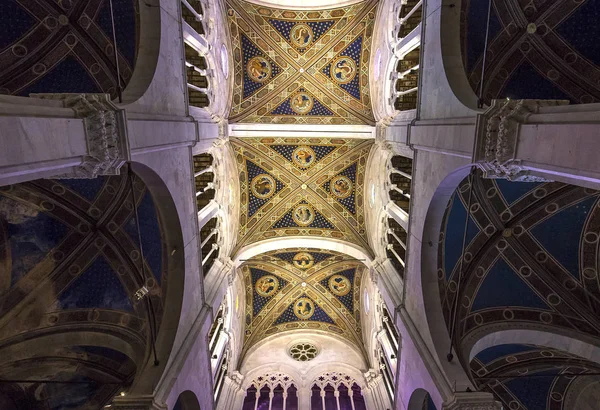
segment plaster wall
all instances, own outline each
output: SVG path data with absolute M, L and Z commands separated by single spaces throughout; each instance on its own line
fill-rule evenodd
M 250 349 L 243 359 L 240 371 L 245 377 L 245 383 L 249 383 L 252 378 L 268 372 L 266 369 L 292 369 L 300 380 L 295 380 L 302 386 L 307 386 L 324 371 L 341 371 L 345 368 L 355 369 L 351 375 L 359 380 L 363 377 L 361 373 L 367 370 L 367 364 L 359 350 L 347 342 L 322 332 L 312 331 L 293 331 L 288 333 L 283 333 L 267 339 Z M 306 341 L 315 344 L 320 351 L 315 359 L 305 362 L 299 362 L 291 358 L 288 353 L 288 349 L 293 345 L 302 341 Z

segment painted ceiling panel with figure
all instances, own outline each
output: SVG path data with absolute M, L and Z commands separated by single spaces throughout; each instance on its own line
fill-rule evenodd
M 229 0 L 228 5 L 229 24 L 232 37 L 235 72 L 233 102 L 230 118 L 231 122 L 248 122 L 294 124 L 374 124 L 368 80 L 369 58 L 377 1 L 371 0 L 342 8 L 315 11 L 283 10 L 270 8 L 236 0 Z
M 238 249 L 258 241 L 287 236 L 307 236 L 327 238 L 350 242 L 370 252 L 365 232 L 364 201 L 364 175 L 368 154 L 373 144 L 372 140 L 321 138 L 245 138 L 231 140 L 239 173 L 241 194 L 240 229 L 237 244 Z
M 337 252 L 303 248 L 293 248 L 269 252 L 255 257 L 244 263 L 241 267 L 246 285 L 246 328 L 245 351 L 264 337 L 285 331 L 299 329 L 310 329 L 332 332 L 351 341 L 358 346 L 362 346 L 360 322 L 360 286 L 365 266 L 359 261 Z

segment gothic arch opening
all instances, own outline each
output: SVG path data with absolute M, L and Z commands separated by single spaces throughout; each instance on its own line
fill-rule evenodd
M 191 391 L 188 390 L 181 393 L 178 398 L 173 410 L 201 410 L 198 400 L 195 394 Z
M 425 390 L 419 388 L 414 391 L 411 396 L 408 405 L 407 410 L 437 410 L 437 408 L 433 402 L 429 393 Z

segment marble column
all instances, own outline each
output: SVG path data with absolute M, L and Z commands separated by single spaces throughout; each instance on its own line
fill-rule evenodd
M 495 400 L 493 395 L 491 393 L 479 392 L 456 392 L 451 399 L 444 402 L 442 410 L 503 410 L 501 403 Z
M 298 408 L 301 409 L 310 409 L 311 397 L 312 393 L 311 386 L 306 386 L 308 387 L 299 387 L 297 391 L 298 399 Z

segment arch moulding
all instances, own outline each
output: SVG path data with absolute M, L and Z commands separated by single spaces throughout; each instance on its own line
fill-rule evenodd
M 236 267 L 238 267 L 244 262 L 255 256 L 272 251 L 290 248 L 310 248 L 340 252 L 361 261 L 369 268 L 374 260 L 361 247 L 345 242 L 333 239 L 328 239 L 313 237 L 289 236 L 291 237 L 269 239 L 252 244 L 244 247 L 232 258 Z

